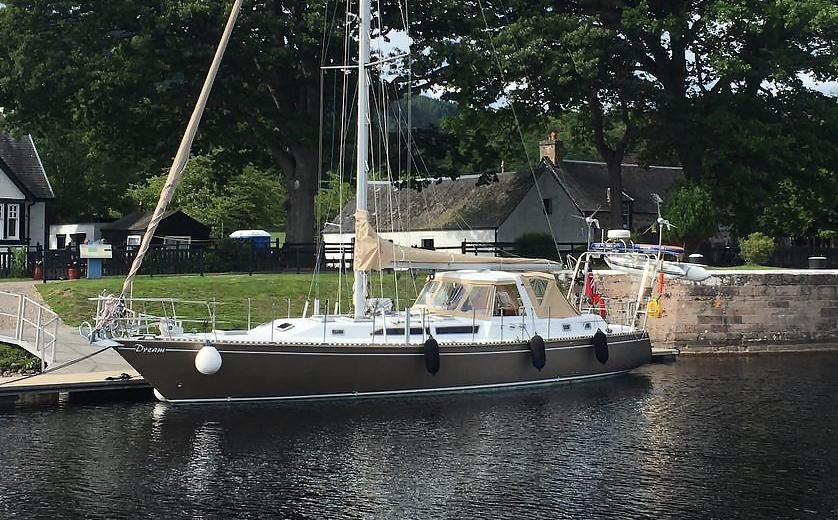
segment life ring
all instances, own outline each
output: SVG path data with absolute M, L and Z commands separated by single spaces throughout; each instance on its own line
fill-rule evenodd
M 593 348 L 596 359 L 602 364 L 605 364 L 609 358 L 608 342 L 606 334 L 600 329 L 593 335 Z
M 439 343 L 431 336 L 424 342 L 424 356 L 426 368 L 430 374 L 434 375 L 439 371 L 440 365 Z
M 540 370 L 546 365 L 546 352 L 544 340 L 541 336 L 535 335 L 528 342 L 532 357 L 532 363 L 534 367 Z

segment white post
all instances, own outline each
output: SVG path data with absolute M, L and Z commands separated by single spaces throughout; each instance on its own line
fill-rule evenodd
M 41 371 L 43 372 L 45 368 L 45 359 L 46 353 L 44 349 L 43 350 L 41 344 L 42 340 L 41 333 L 41 329 L 42 307 L 38 305 L 35 334 L 35 339 L 36 351 L 40 352 L 41 362 Z
M 25 308 L 25 303 L 22 295 L 18 295 L 18 311 L 15 329 L 15 339 L 22 340 L 23 321 Z
M 410 309 L 406 307 L 405 312 L 405 343 L 406 345 L 410 343 L 411 337 L 410 330 L 411 326 L 410 321 Z
M 359 20 L 358 91 L 356 170 L 356 211 L 367 211 L 368 143 L 369 123 L 369 87 L 366 68 L 370 55 L 370 21 L 371 13 L 370 0 L 359 0 Z M 354 286 L 353 290 L 354 312 L 355 319 L 361 319 L 365 318 L 366 286 L 366 272 L 355 269 L 354 274 Z
M 648 283 L 648 279 L 650 264 L 650 260 L 647 256 L 643 272 L 639 286 L 634 314 L 632 318 L 631 326 L 633 329 L 636 325 L 637 320 L 637 316 L 641 311 L 641 303 L 643 299 L 645 291 L 646 284 Z

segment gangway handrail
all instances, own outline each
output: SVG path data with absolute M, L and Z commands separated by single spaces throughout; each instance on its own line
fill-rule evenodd
M 60 318 L 52 309 L 33 298 L 23 294 L 0 290 L 0 297 L 11 297 L 17 300 L 16 305 L 17 310 L 15 314 L 0 310 L 0 316 L 14 319 L 14 336 L 3 335 L 4 339 L 10 340 L 41 359 L 41 370 L 54 361 Z M 35 314 L 34 320 L 27 316 L 27 311 L 31 309 Z M 33 338 L 28 337 L 29 328 Z

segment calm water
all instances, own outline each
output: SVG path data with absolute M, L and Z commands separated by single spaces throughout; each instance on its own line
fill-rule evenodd
M 300 404 L 172 407 L 157 403 L 65 404 L 0 408 L 0 518 L 457 518 L 838 518 L 838 355 L 832 354 L 683 359 L 673 364 L 648 366 L 629 377 L 546 389 L 426 398 Z

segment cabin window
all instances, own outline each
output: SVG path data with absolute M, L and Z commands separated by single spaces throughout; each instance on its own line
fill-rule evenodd
M 538 278 L 533 279 L 529 280 L 530 285 L 534 295 L 539 305 L 543 302 L 549 284 L 546 280 Z
M 562 327 L 563 331 L 570 331 L 571 327 L 571 325 L 569 324 L 563 324 Z
M 546 215 L 552 215 L 552 199 L 550 198 L 545 198 L 543 199 L 542 200 L 543 210 L 545 214 Z
M 433 297 L 440 285 L 439 281 L 430 281 L 425 285 L 420 293 L 417 298 L 415 304 L 420 305 L 428 306 L 433 304 Z
M 446 310 L 456 310 L 465 295 L 465 287 L 459 283 L 451 282 L 445 282 L 440 293 L 442 297 L 442 304 Z
M 59 249 L 64 249 L 66 245 L 66 238 L 67 238 L 66 234 L 57 234 L 56 237 L 56 248 Z
M 404 335 L 406 329 L 402 327 L 389 327 L 385 329 L 388 336 L 393 336 Z M 423 333 L 422 328 L 420 327 L 412 327 L 408 330 L 410 335 L 419 335 Z M 384 329 L 376 329 L 373 333 L 374 336 L 380 336 L 384 334 Z M 425 333 L 430 335 L 430 328 L 426 328 Z
M 584 329 L 588 330 L 591 329 L 591 324 L 590 322 L 586 322 L 584 325 Z
M 20 223 L 19 212 L 20 204 L 7 204 L 5 238 L 15 240 L 19 239 L 19 227 Z
M 434 239 L 430 238 L 426 238 L 428 239 L 422 239 L 421 242 L 421 248 L 429 250 L 434 250 L 435 248 Z
M 477 333 L 479 330 L 479 326 L 446 326 L 444 327 L 436 327 L 436 333 L 441 335 L 442 334 L 468 334 Z
M 466 297 L 461 309 L 462 311 L 484 315 L 488 313 L 492 296 L 492 291 L 493 287 L 489 286 L 473 286 Z
M 332 335 L 339 336 L 343 336 L 345 333 L 344 329 L 332 329 L 331 331 Z
M 519 313 L 519 307 L 520 295 L 515 285 L 500 285 L 496 287 L 495 296 L 495 303 L 494 316 L 517 316 Z

